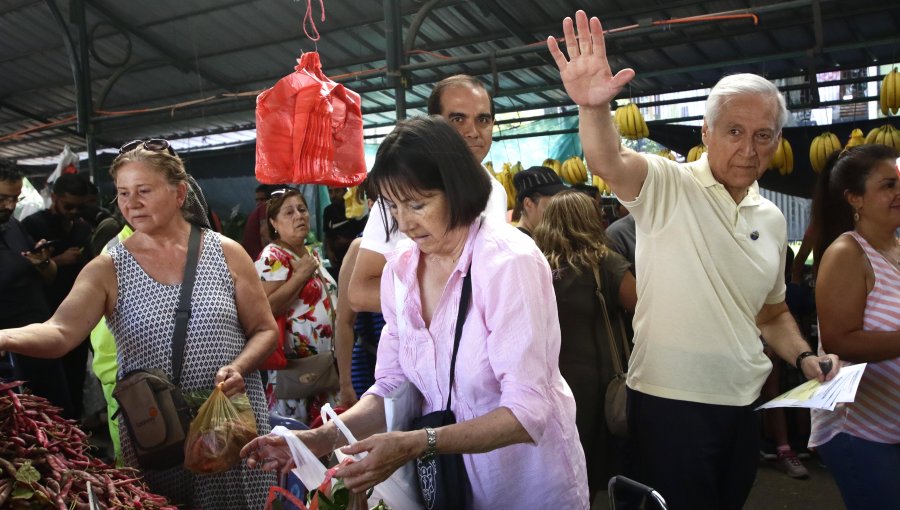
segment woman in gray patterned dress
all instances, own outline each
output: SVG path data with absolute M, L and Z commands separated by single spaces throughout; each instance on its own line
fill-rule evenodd
M 174 315 L 186 260 L 190 224 L 184 212 L 196 201 L 182 163 L 164 140 L 127 144 L 109 169 L 116 186 L 119 209 L 136 232 L 125 242 L 93 260 L 80 274 L 71 292 L 49 322 L 0 332 L 0 349 L 37 357 L 56 358 L 75 348 L 104 315 L 115 337 L 120 376 L 135 369 L 157 368 L 171 375 L 171 341 L 174 329 Z M 256 368 L 275 347 L 277 328 L 249 255 L 236 243 L 204 228 L 192 299 L 181 382 L 184 392 L 208 391 L 221 382 L 227 396 L 246 391 L 253 407 L 260 434 L 268 433 L 269 426 L 261 382 Z M 241 465 L 221 474 L 193 475 L 179 467 L 165 470 L 141 470 L 151 489 L 179 503 L 205 509 L 262 509 L 268 488 L 275 483 L 274 477 Z M 124 463 L 137 467 L 135 455 L 127 433 L 121 431 Z

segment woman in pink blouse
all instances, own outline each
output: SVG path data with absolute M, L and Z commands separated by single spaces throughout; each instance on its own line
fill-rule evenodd
M 821 342 L 820 351 L 836 354 L 850 363 L 867 363 L 854 403 L 838 404 L 834 411 L 813 410 L 809 447 L 815 447 L 833 474 L 848 509 L 895 508 L 900 504 L 900 352 L 900 242 L 895 233 L 900 226 L 900 178 L 896 161 L 898 154 L 892 147 L 872 144 L 849 148 L 832 157 L 819 179 L 813 204 L 813 238 L 817 240 L 813 253 L 822 254 L 816 285 L 816 298 Z
M 584 456 L 575 426 L 575 401 L 559 370 L 560 333 L 550 268 L 533 241 L 506 223 L 495 222 L 482 216 L 492 186 L 455 129 L 438 116 L 402 121 L 382 144 L 370 175 L 400 229 L 410 239 L 389 256 L 381 283 L 382 308 L 386 323 L 378 348 L 375 385 L 342 418 L 361 441 L 343 450 L 350 454 L 369 452 L 364 460 L 339 469 L 336 474 L 354 491 L 363 491 L 386 479 L 400 466 L 427 453 L 428 439 L 425 430 L 385 433 L 383 396 L 408 380 L 424 394 L 422 414 L 444 409 L 450 391 L 457 424 L 434 428 L 437 454 L 462 453 L 470 484 L 467 499 L 469 508 L 546 508 L 587 509 L 589 502 Z M 244 450 L 250 464 L 278 470 L 290 462 L 283 439 L 268 436 L 254 440 Z M 454 386 L 448 389 L 450 362 L 463 279 L 471 271 L 472 296 L 459 346 Z M 314 452 L 322 456 L 334 448 L 338 434 L 331 422 L 322 428 L 296 433 Z

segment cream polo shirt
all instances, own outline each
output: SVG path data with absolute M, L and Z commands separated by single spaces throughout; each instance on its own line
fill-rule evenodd
M 756 399 L 772 365 L 764 353 L 755 319 L 764 304 L 775 304 L 785 300 L 784 272 L 786 243 L 786 223 L 783 215 L 775 205 L 759 195 L 757 182 L 753 184 L 740 204 L 736 204 L 722 184 L 715 180 L 705 155 L 695 163 L 681 164 L 648 154 L 648 174 L 638 197 L 624 204 L 635 218 L 637 234 L 636 260 L 638 301 L 634 319 L 635 345 L 630 361 L 627 383 L 632 389 L 657 397 L 720 405 L 749 405 Z

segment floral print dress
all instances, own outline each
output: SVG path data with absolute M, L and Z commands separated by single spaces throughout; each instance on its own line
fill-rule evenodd
M 295 300 L 288 308 L 285 314 L 285 356 L 289 359 L 298 359 L 333 349 L 335 310 L 333 304 L 336 297 L 336 283 L 324 267 L 317 251 L 305 248 L 316 260 L 319 266 L 313 275 L 300 290 Z M 319 409 L 326 402 L 336 405 L 336 394 L 325 394 L 306 399 L 274 399 L 274 386 L 277 382 L 277 371 L 269 371 L 269 379 L 266 389 L 270 409 L 283 416 L 290 417 L 308 423 L 319 415 Z M 300 258 L 295 252 L 281 245 L 273 243 L 264 248 L 255 264 L 256 270 L 262 281 L 286 281 L 292 277 L 291 258 Z

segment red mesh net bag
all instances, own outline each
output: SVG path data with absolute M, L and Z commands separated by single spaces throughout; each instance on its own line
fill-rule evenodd
M 259 182 L 269 184 L 291 183 L 302 184 L 320 184 L 344 187 L 357 186 L 366 176 L 363 141 L 363 129 L 360 95 L 327 78 L 322 71 L 318 52 L 307 52 L 302 55 L 293 73 L 283 78 L 257 97 L 256 121 L 257 137 L 255 174 Z

